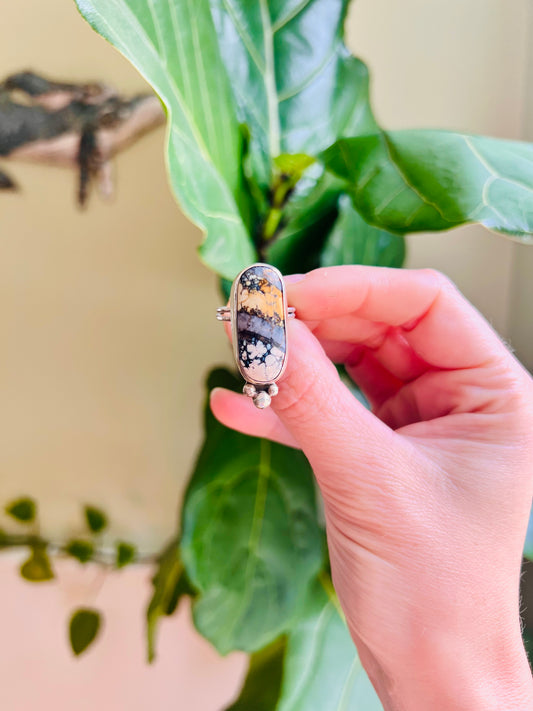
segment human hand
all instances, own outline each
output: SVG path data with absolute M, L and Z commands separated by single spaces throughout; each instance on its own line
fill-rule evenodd
M 212 393 L 211 406 L 216 418 L 231 428 L 302 448 L 310 462 L 323 495 L 333 581 L 362 661 L 387 710 L 533 709 L 533 685 L 520 637 L 518 595 L 521 555 L 533 490 L 533 381 L 483 318 L 444 276 L 431 270 L 401 270 L 356 266 L 317 269 L 298 282 L 287 279 L 288 300 L 300 319 L 288 324 L 290 353 L 280 389 L 269 410 L 259 412 L 245 396 L 218 389 Z M 341 362 L 371 403 L 372 412 L 365 409 L 342 382 L 332 362 Z

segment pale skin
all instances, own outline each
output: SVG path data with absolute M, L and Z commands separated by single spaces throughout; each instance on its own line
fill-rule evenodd
M 288 303 L 296 308 L 297 319 L 288 323 L 290 352 L 286 371 L 279 383 L 279 393 L 268 410 L 256 410 L 246 396 L 216 388 L 210 402 L 215 416 L 228 427 L 303 449 L 310 462 L 324 499 L 333 582 L 363 664 L 387 711 L 532 711 L 533 682 L 521 640 L 519 616 L 519 583 L 521 555 L 533 491 L 533 380 L 486 321 L 443 274 L 430 270 L 401 270 L 344 265 L 286 278 Z M 371 403 L 372 413 L 363 407 L 340 379 L 332 362 L 342 363 Z

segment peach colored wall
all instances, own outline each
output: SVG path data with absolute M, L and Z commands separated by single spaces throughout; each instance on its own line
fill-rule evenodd
M 192 628 L 188 603 L 184 602 L 176 615 L 162 622 L 157 645 L 158 656 L 153 665 L 147 665 L 144 632 L 144 611 L 150 594 L 149 571 L 139 566 L 111 575 L 102 582 L 101 571 L 90 566 L 82 572 L 75 563 L 65 562 L 59 566 L 59 583 L 35 585 L 19 583 L 13 570 L 17 557 L 6 554 L 0 560 L 1 599 L 0 612 L 0 707 L 3 711 L 146 711 L 219 711 L 232 700 L 245 666 L 244 655 L 232 654 L 222 659 Z M 86 656 L 74 659 L 67 645 L 66 619 L 74 606 L 96 604 L 107 619 L 100 639 Z
M 0 503 L 27 491 L 41 503 L 44 530 L 55 537 L 77 532 L 80 503 L 89 500 L 104 506 L 113 521 L 112 533 L 132 538 L 146 551 L 156 550 L 174 527 L 178 504 L 200 437 L 200 406 L 203 374 L 212 362 L 230 362 L 227 346 L 212 311 L 219 301 L 214 280 L 195 257 L 200 234 L 179 213 L 167 187 L 162 154 L 164 134 L 159 130 L 116 161 L 117 195 L 113 205 L 104 204 L 95 196 L 83 215 L 73 207 L 74 179 L 69 173 L 30 166 L 8 166 L 23 188 L 23 194 L 0 197 L 0 391 Z M 103 636 L 85 658 L 73 661 L 66 648 L 64 623 L 73 605 L 91 603 L 96 593 L 93 570 L 64 564 L 58 581 L 36 587 L 20 581 L 15 573 L 18 558 L 4 554 L 0 559 L 0 708 L 10 711 L 49 710 L 133 711 L 182 709 L 205 711 L 221 709 L 236 688 L 245 662 L 240 654 L 221 660 L 193 632 L 186 607 L 163 625 L 157 664 L 152 668 L 144 666 L 143 610 L 148 594 L 148 571 L 139 567 L 106 578 L 95 600 L 109 619 Z M 388 127 L 437 125 L 518 138 L 526 87 L 527 0 L 402 0 L 357 0 L 349 17 L 349 41 L 373 68 L 373 92 L 379 116 Z M 4 2 L 0 12 L 0 75 L 29 66 L 66 80 L 103 78 L 129 92 L 144 87 L 136 72 L 80 19 L 71 0 L 28 1 L 24 3 Z M 513 244 L 474 227 L 447 234 L 409 238 L 411 266 L 434 266 L 447 272 L 504 334 L 508 331 Z

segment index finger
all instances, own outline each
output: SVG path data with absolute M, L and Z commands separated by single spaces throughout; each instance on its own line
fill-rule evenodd
M 415 270 L 347 265 L 313 270 L 299 281 L 287 284 L 288 303 L 295 307 L 298 318 L 312 322 L 320 328 L 320 322 L 329 321 L 328 339 L 357 343 L 358 330 L 369 332 L 359 327 L 361 320 L 400 330 L 414 351 L 429 364 L 441 368 L 467 368 L 487 364 L 506 350 L 499 337 L 479 312 L 460 293 L 452 282 L 440 272 L 431 269 Z

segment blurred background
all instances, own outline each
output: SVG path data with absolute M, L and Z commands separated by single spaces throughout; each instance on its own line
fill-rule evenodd
M 84 213 L 75 206 L 75 177 L 72 171 L 16 163 L 3 165 L 22 187 L 22 193 L 0 193 L 0 505 L 25 493 L 39 501 L 43 533 L 57 539 L 80 532 L 82 504 L 89 502 L 102 507 L 109 516 L 112 534 L 135 542 L 143 553 L 156 552 L 175 530 L 178 507 L 200 441 L 204 375 L 212 364 L 233 362 L 214 310 L 220 301 L 215 278 L 196 258 L 201 234 L 181 215 L 167 184 L 163 154 L 164 130 L 156 130 L 113 162 L 117 194 L 109 204 L 94 194 Z M 0 707 L 7 710 L 133 711 L 182 709 L 218 711 L 234 696 L 245 667 L 245 658 L 237 653 L 222 659 L 193 631 L 186 604 L 161 626 L 157 661 L 150 667 L 145 664 L 144 611 L 150 592 L 150 569 L 139 565 L 105 577 L 95 567 L 62 562 L 58 580 L 36 586 L 19 579 L 20 556 L 8 552 L 0 555 Z M 378 119 L 386 128 L 435 127 L 533 141 L 533 8 L 529 0 L 403 0 L 356 0 L 348 20 L 348 44 L 369 64 L 373 76 L 372 95 Z M 407 267 L 436 267 L 449 275 L 511 345 L 525 365 L 533 369 L 533 323 L 530 307 L 533 297 L 533 250 L 475 226 L 445 234 L 410 237 Z M 29 68 L 59 81 L 105 81 L 126 95 L 147 89 L 137 72 L 81 19 L 72 0 L 2 4 L 0 19 L 0 77 Z M 65 620 L 73 607 L 94 604 L 105 612 L 106 631 L 84 657 L 74 660 L 68 647 Z

